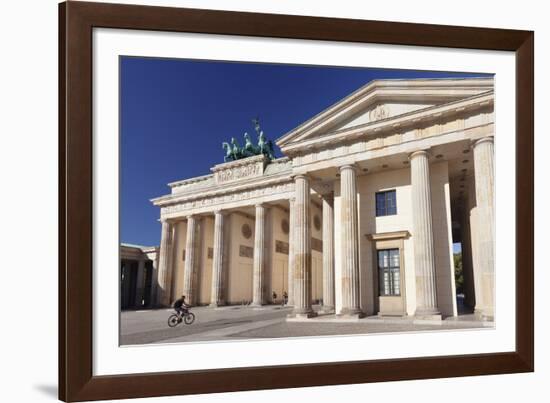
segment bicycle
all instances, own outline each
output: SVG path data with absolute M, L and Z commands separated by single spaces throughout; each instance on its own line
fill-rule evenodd
M 177 311 L 169 316 L 168 321 L 169 328 L 170 327 L 175 327 L 181 323 L 182 321 L 186 324 L 188 325 L 192 324 L 195 320 L 195 315 L 191 312 L 188 310 L 184 311 L 181 312 L 181 313 Z

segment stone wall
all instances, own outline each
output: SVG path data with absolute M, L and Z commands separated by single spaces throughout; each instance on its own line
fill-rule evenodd
M 456 292 L 454 274 L 454 267 L 451 222 L 450 195 L 449 190 L 448 167 L 448 163 L 445 161 L 430 165 L 431 181 L 432 213 L 432 221 L 433 225 L 437 292 L 438 306 L 443 316 L 453 316 L 457 314 L 456 309 Z
M 267 295 L 267 301 L 271 301 L 271 294 L 274 290 L 277 295 L 276 303 L 281 301 L 283 291 L 288 292 L 288 286 L 289 238 L 289 212 L 279 208 L 271 208 L 271 227 L 272 233 L 270 245 L 272 260 L 272 269 L 271 276 L 267 276 L 270 281 L 269 295 Z
M 416 308 L 416 292 L 414 258 L 413 232 L 410 167 L 402 169 L 357 176 L 359 227 L 359 251 L 361 294 L 361 307 L 367 315 L 376 314 L 376 269 L 376 257 L 373 253 L 374 249 L 371 241 L 367 238 L 367 234 L 376 234 L 400 231 L 407 231 L 412 235 L 404 241 L 404 278 L 402 278 L 402 290 L 405 294 L 406 313 L 413 316 Z M 452 256 L 452 242 L 449 186 L 447 162 L 430 163 L 431 192 L 438 303 L 443 316 L 456 315 L 456 298 L 454 286 L 454 270 Z M 335 181 L 335 286 L 336 312 L 341 308 L 341 283 L 340 196 L 340 184 Z M 396 189 L 397 215 L 376 217 L 375 204 L 375 193 L 380 191 Z
M 173 261 L 172 265 L 173 269 L 171 304 L 176 299 L 180 297 L 183 293 L 184 264 L 184 259 L 187 231 L 187 221 L 180 221 L 176 226 L 176 242 L 173 248 Z
M 358 177 L 358 199 L 359 213 L 361 284 L 362 306 L 367 314 L 376 314 L 375 310 L 377 294 L 375 296 L 375 287 L 377 264 L 372 243 L 365 235 L 401 231 L 407 231 L 412 232 L 410 168 L 399 169 Z M 405 277 L 402 281 L 401 288 L 406 297 L 406 310 L 408 314 L 412 315 L 416 306 L 415 293 L 414 264 L 414 254 L 412 237 L 404 240 L 404 269 Z M 397 215 L 376 217 L 375 192 L 396 189 Z
M 252 300 L 252 279 L 253 259 L 254 237 L 254 219 L 239 214 L 233 213 L 230 218 L 229 240 L 229 255 L 227 291 L 227 302 L 230 304 L 236 304 Z M 247 225 L 250 230 L 250 237 L 246 238 L 243 234 L 243 225 Z M 247 231 L 244 232 L 248 235 Z
M 312 290 L 311 295 L 312 301 L 316 301 L 322 299 L 323 293 L 323 287 L 322 283 L 323 279 L 322 242 L 322 208 L 316 203 L 311 203 L 311 225 L 312 247 Z M 320 198 L 317 202 L 321 203 Z
M 196 286 L 198 290 L 198 303 L 202 305 L 210 304 L 211 300 L 212 274 L 213 255 L 212 255 L 214 231 L 214 216 L 206 216 L 201 219 L 200 224 L 200 235 L 201 239 L 199 256 L 200 262 L 197 272 L 198 276 Z

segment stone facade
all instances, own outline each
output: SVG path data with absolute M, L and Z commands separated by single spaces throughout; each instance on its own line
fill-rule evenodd
M 120 249 L 120 256 L 121 266 L 120 265 L 121 304 L 120 309 L 137 309 L 147 307 L 152 307 L 156 305 L 158 291 L 157 286 L 159 277 L 157 269 L 158 268 L 159 248 L 127 244 L 121 244 Z
M 217 165 L 212 168 L 212 174 L 171 183 L 170 194 L 151 200 L 160 209 L 161 237 L 154 303 L 167 306 L 183 293 L 191 303 L 215 307 L 226 304 L 279 304 L 286 292 L 294 309 L 292 316 L 309 318 L 315 315 L 314 305 L 321 304 L 320 312 L 334 313 L 339 317 L 374 315 L 407 315 L 434 320 L 457 315 L 452 242 L 461 242 L 464 255 L 465 302 L 482 317 L 494 317 L 494 196 L 493 164 L 494 124 L 492 79 L 474 79 L 384 80 L 371 82 L 283 136 L 276 142 L 285 157 L 268 162 L 262 155 Z

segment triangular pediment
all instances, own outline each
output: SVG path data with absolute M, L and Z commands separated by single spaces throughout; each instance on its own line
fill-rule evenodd
M 337 131 L 354 127 L 366 124 L 397 116 L 429 107 L 437 105 L 435 102 L 425 103 L 403 103 L 393 102 L 389 101 L 375 103 L 361 110 L 350 118 L 341 120 L 341 123 L 332 125 L 325 128 L 326 131 Z
M 311 142 L 336 132 L 343 131 L 358 126 L 363 126 L 409 114 L 436 106 L 461 100 L 493 90 L 493 78 L 469 78 L 467 79 L 433 79 L 411 80 L 375 80 L 364 86 L 283 136 L 277 140 L 277 145 L 283 150 L 290 145 L 295 145 L 304 141 Z

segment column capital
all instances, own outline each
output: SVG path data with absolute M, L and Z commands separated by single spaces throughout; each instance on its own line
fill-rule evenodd
M 307 174 L 303 173 L 299 173 L 292 176 L 292 177 L 294 180 L 299 179 L 303 179 L 309 181 L 311 179 Z
M 213 211 L 214 215 L 226 215 L 227 213 L 227 211 L 219 209 Z
M 167 227 L 173 227 L 176 222 L 174 219 L 164 219 L 160 221 L 162 226 L 166 224 Z
M 409 160 L 411 160 L 415 157 L 422 156 L 426 156 L 424 157 L 429 158 L 431 154 L 426 150 L 419 150 L 412 152 L 409 156 Z
M 492 136 L 487 136 L 473 141 L 471 145 L 471 147 L 472 149 L 479 145 L 480 144 L 488 142 L 494 144 L 494 137 Z
M 342 172 L 342 171 L 350 169 L 354 171 L 357 171 L 357 167 L 356 165 L 352 163 L 353 164 L 346 164 L 339 166 L 339 171 Z

